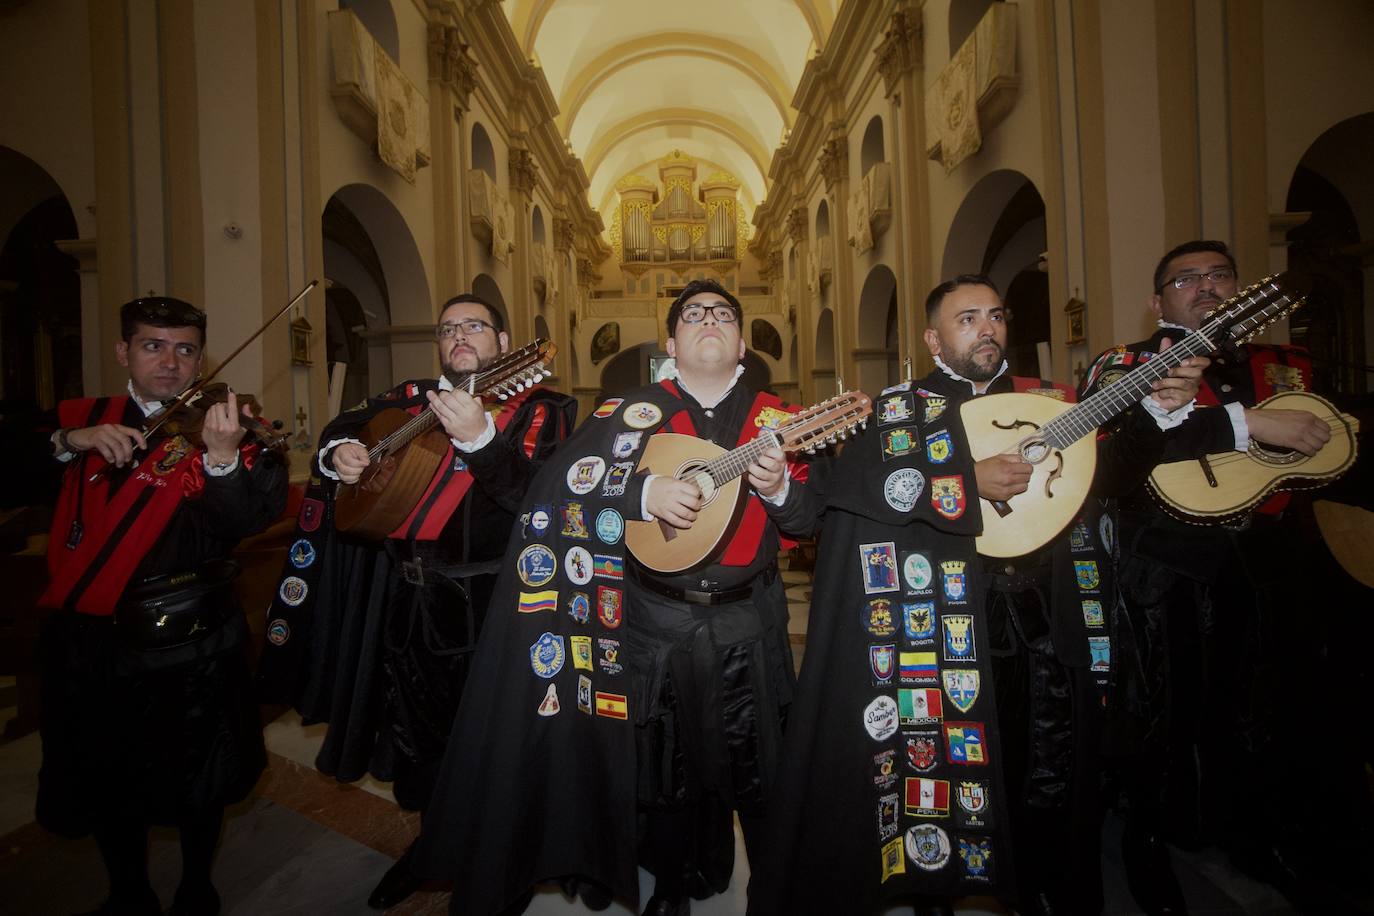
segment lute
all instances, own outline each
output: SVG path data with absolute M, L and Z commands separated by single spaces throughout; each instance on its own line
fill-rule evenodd
M 692 527 L 680 530 L 661 520 L 627 522 L 625 538 L 628 549 L 642 566 L 664 573 L 677 573 L 696 567 L 715 555 L 733 530 L 744 507 L 742 476 L 766 449 L 776 446 L 787 452 L 811 452 L 842 439 L 865 423 L 873 408 L 867 395 L 856 391 L 838 395 L 801 412 L 775 430 L 764 429 L 751 441 L 728 451 L 706 440 L 681 434 L 660 433 L 650 437 L 638 465 L 638 472 L 667 476 L 696 483 L 705 500 Z
M 1034 467 L 1027 491 L 1000 503 L 980 498 L 984 531 L 977 539 L 978 553 L 994 557 L 1022 556 L 1048 543 L 1073 521 L 1088 494 L 1096 465 L 1096 429 L 1151 393 L 1153 384 L 1187 359 L 1245 341 L 1300 306 L 1306 298 L 1285 292 L 1291 281 L 1286 275 L 1266 278 L 1231 297 L 1205 316 L 1200 327 L 1114 382 L 1073 406 L 1048 397 L 1022 393 L 988 395 L 967 401 L 959 408 L 974 461 L 1000 454 L 1016 454 Z
M 355 484 L 340 484 L 335 496 L 334 519 L 337 530 L 379 542 L 403 523 L 425 492 L 448 452 L 449 442 L 437 415 L 429 405 L 415 415 L 398 408 L 383 409 L 369 420 L 359 436 L 368 449 L 369 465 Z M 519 349 L 501 355 L 486 367 L 461 375 L 453 385 L 479 397 L 496 397 L 504 401 L 552 374 L 545 368 L 558 349 L 551 341 L 541 338 Z

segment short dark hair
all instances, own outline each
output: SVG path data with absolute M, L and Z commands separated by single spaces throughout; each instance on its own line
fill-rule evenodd
M 1170 262 L 1176 258 L 1188 254 L 1204 252 L 1213 252 L 1224 256 L 1232 270 L 1236 270 L 1236 262 L 1227 245 L 1223 241 L 1199 239 L 1186 242 L 1175 247 L 1163 256 L 1156 266 L 1154 274 L 1154 290 L 1156 294 L 1161 293 L 1166 282 L 1165 276 Z
M 490 323 L 498 334 L 505 331 L 504 318 L 492 304 L 476 294 L 466 293 L 454 296 L 444 303 L 440 311 L 440 316 L 451 306 L 459 304 L 471 303 L 480 305 L 486 309 L 490 317 Z
M 728 303 L 735 313 L 737 322 L 742 323 L 742 308 L 738 300 L 716 280 L 708 279 L 691 280 L 670 306 L 666 320 L 668 336 L 673 338 L 678 320 L 688 300 L 697 295 L 704 293 L 710 293 L 718 295 Z
M 925 307 L 928 326 L 933 326 L 935 322 L 935 317 L 945 297 L 959 287 L 967 285 L 978 285 L 987 287 L 1000 296 L 1000 292 L 996 284 L 990 277 L 984 274 L 960 274 L 950 280 L 945 281 L 936 286 L 927 296 Z
M 127 343 L 131 342 L 139 324 L 162 328 L 194 327 L 200 330 L 202 346 L 204 344 L 207 324 L 205 312 L 182 300 L 170 297 L 151 296 L 136 299 L 124 304 L 120 311 L 121 331 L 122 339 Z

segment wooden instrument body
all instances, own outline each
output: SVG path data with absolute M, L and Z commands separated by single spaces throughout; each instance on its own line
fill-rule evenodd
M 1374 512 L 1355 506 L 1324 500 L 1315 500 L 1313 510 L 1324 539 L 1332 555 L 1347 573 L 1366 587 L 1374 589 Z
M 403 522 L 422 497 L 447 454 L 450 442 L 440 426 L 423 433 L 398 452 L 381 458 L 366 468 L 356 484 L 339 486 L 335 496 L 334 522 L 337 529 L 351 535 L 377 541 L 384 539 Z M 387 408 L 374 415 L 364 427 L 359 437 L 365 442 L 380 442 L 412 419 L 412 415 L 398 408 Z
M 1025 555 L 1051 541 L 1074 520 L 1090 490 L 1096 463 L 1096 436 L 1089 433 L 1063 449 L 1045 447 L 1040 455 L 1025 440 L 1073 405 L 1047 396 L 1024 393 L 1006 393 L 978 397 L 961 404 L 960 412 L 972 457 L 976 462 L 996 455 L 1021 453 L 1034 466 L 1028 489 L 1000 505 L 979 497 L 984 532 L 977 538 L 977 552 L 990 557 L 1013 557 Z
M 678 529 L 661 520 L 643 521 L 627 519 L 625 538 L 627 547 L 643 566 L 665 573 L 680 573 L 702 564 L 716 554 L 731 531 L 743 509 L 743 479 L 739 476 L 718 485 L 707 474 L 701 473 L 694 480 L 707 498 L 691 528 Z M 681 434 L 661 433 L 649 437 L 636 472 L 687 478 L 693 470 L 724 454 L 726 450 L 709 441 Z
M 1172 462 L 1156 466 L 1147 484 L 1165 512 L 1181 520 L 1202 524 L 1215 524 L 1235 519 L 1252 510 L 1276 490 L 1317 487 L 1343 474 L 1354 462 L 1357 452 L 1358 419 L 1340 412 L 1327 400 L 1308 392 L 1292 391 L 1278 393 L 1257 405 L 1255 409 L 1305 410 L 1328 421 L 1333 436 L 1314 457 L 1274 448 L 1252 440 L 1246 453 L 1234 451 L 1209 455 L 1204 459 Z

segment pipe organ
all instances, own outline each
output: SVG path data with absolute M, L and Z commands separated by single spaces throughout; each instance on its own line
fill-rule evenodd
M 697 163 L 677 149 L 658 162 L 659 183 L 634 173 L 617 182 L 618 206 L 612 221 L 612 246 L 625 270 L 636 275 L 654 265 L 670 267 L 680 273 L 695 265 L 708 265 L 721 274 L 738 266 L 748 236 L 738 198 L 739 182 L 727 173 L 717 172 L 697 183 Z

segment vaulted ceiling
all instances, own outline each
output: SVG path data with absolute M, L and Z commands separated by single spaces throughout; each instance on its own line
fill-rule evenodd
M 504 0 L 504 8 L 523 50 L 542 68 L 560 108 L 559 127 L 583 161 L 590 180 L 590 203 L 606 215 L 614 211 L 615 183 L 635 171 L 657 181 L 656 160 L 679 148 L 702 164 L 701 177 L 722 169 L 739 179 L 747 219 L 766 194 L 768 161 L 797 116 L 790 103 L 807 60 L 827 39 L 838 0 L 683 0 Z

